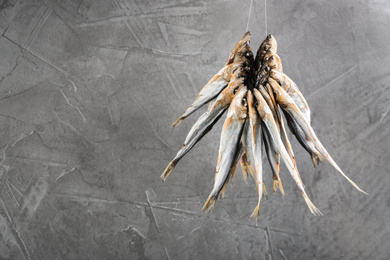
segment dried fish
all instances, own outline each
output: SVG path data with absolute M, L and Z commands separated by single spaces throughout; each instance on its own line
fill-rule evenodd
M 239 162 L 245 179 L 250 175 L 255 182 L 258 192 L 258 203 L 251 215 L 256 221 L 260 211 L 260 205 L 263 194 L 267 194 L 263 178 L 262 155 L 264 149 L 271 167 L 273 178 L 273 192 L 279 188 L 284 196 L 284 191 L 279 173 L 282 159 L 290 175 L 294 180 L 311 212 L 316 215 L 323 214 L 314 205 L 306 194 L 304 185 L 296 165 L 295 158 L 284 124 L 284 118 L 290 130 L 296 137 L 298 141 L 310 155 L 315 168 L 322 161 L 327 160 L 358 190 L 367 194 L 348 178 L 328 153 L 316 135 L 311 125 L 311 112 L 306 100 L 296 84 L 283 71 L 281 59 L 277 54 L 277 40 L 269 34 L 258 48 L 255 59 L 249 44 L 251 34 L 247 31 L 231 52 L 224 67 L 218 72 L 200 92 L 195 101 L 174 124 L 176 126 L 184 119 L 204 105 L 209 102 L 207 111 L 201 115 L 188 134 L 182 147 L 161 176 L 163 180 L 167 178 L 177 163 L 213 126 L 227 109 L 228 113 L 222 131 L 214 184 L 213 188 L 202 210 L 207 211 L 213 207 L 217 199 L 224 196 L 228 183 L 234 175 Z

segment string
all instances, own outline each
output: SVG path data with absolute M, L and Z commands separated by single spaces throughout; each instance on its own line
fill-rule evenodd
M 249 11 L 247 24 L 246 31 L 248 31 L 249 27 L 249 22 L 251 13 L 252 3 L 253 5 L 253 0 L 251 0 Z
M 266 0 L 264 0 L 264 5 L 265 19 L 265 37 L 267 37 L 267 13 L 266 4 Z

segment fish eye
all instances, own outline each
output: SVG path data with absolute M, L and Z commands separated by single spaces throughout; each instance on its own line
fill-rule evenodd
M 233 94 L 236 94 L 237 90 L 238 92 L 239 87 L 237 87 L 233 90 Z
M 271 69 L 267 66 L 265 69 L 266 72 L 269 72 L 270 70 Z
M 245 56 L 249 58 L 250 57 L 253 55 L 251 52 L 247 51 L 245 54 Z
M 245 98 L 243 98 L 242 103 L 243 106 L 247 107 L 247 99 Z

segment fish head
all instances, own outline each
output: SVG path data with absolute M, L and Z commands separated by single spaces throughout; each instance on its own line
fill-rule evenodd
M 277 54 L 274 53 L 270 51 L 267 51 L 264 57 L 264 63 L 267 63 L 270 68 L 273 69 L 279 70 L 279 63 L 280 59 Z
M 244 77 L 233 77 L 228 86 L 223 90 L 222 95 L 222 99 L 218 102 L 220 102 L 222 106 L 229 105 L 232 101 L 236 93 L 240 91 L 243 88 L 245 88 L 245 83 L 244 85 L 245 79 Z
M 230 80 L 238 75 L 240 75 L 240 77 L 245 77 L 250 70 L 251 68 L 245 59 L 242 61 L 236 62 L 232 64 L 227 66 L 228 67 L 227 71 L 226 71 L 229 76 Z
M 289 83 L 289 78 L 284 74 L 280 72 L 275 70 L 271 70 L 269 76 L 270 74 L 270 76 L 268 80 L 269 84 L 271 79 L 273 84 L 274 83 L 278 85 L 284 89 L 286 89 Z
M 256 66 L 256 69 L 261 66 L 261 64 L 264 60 L 265 55 L 266 57 L 267 52 L 271 52 L 275 54 L 276 54 L 277 50 L 277 43 L 275 38 L 270 34 L 270 36 L 269 34 L 263 42 L 262 42 L 257 51 L 255 62 Z
M 257 74 L 257 80 L 260 84 L 264 84 L 268 77 L 272 68 L 268 63 L 269 62 L 265 62 L 259 69 L 258 67 Z
M 228 58 L 226 65 L 233 63 L 238 53 L 239 52 L 243 50 L 246 46 L 249 46 L 250 38 L 250 31 L 246 32 L 242 38 L 236 45 L 231 52 Z
M 235 94 L 231 103 L 227 117 L 231 117 L 233 119 L 239 120 L 243 120 L 247 118 L 248 104 L 247 99 L 247 95 L 248 91 L 246 86 L 242 86 Z
M 282 87 L 278 84 L 279 83 L 272 78 L 269 78 L 267 84 L 268 84 L 267 87 L 269 87 L 273 91 L 275 98 L 278 103 L 283 103 L 283 92 L 281 92 Z
M 261 49 L 267 51 L 269 50 L 276 54 L 277 51 L 277 42 L 275 38 L 272 34 L 269 34 L 260 46 Z

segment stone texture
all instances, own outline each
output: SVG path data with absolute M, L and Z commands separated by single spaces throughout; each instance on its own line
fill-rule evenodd
M 314 169 L 306 152 L 293 140 L 298 165 L 309 196 L 325 216 L 316 217 L 311 214 L 294 184 L 282 166 L 282 174 L 286 196 L 270 193 L 271 176 L 267 173 L 265 179 L 269 192 L 269 199 L 262 202 L 258 226 L 249 217 L 257 202 L 256 186 L 251 182 L 245 183 L 239 170 L 224 199 L 218 202 L 212 213 L 202 214 L 201 208 L 212 188 L 222 121 L 181 161 L 165 183 L 161 183 L 159 176 L 180 147 L 200 111 L 187 119 L 175 131 L 169 126 L 191 103 L 201 88 L 224 63 L 230 51 L 246 30 L 250 0 L 216 1 L 183 1 L 25 0 L 2 0 L 0 4 L 0 158 L 0 259 L 382 259 L 386 259 L 390 253 L 390 185 L 390 118 L 390 17 L 390 3 L 386 1 L 267 1 L 266 13 L 263 0 L 253 2 L 248 28 L 252 33 L 252 47 L 255 51 L 268 32 L 276 37 L 285 72 L 297 83 L 311 106 L 314 129 L 331 154 L 348 175 L 370 195 L 366 196 L 358 192 L 326 162 Z

